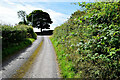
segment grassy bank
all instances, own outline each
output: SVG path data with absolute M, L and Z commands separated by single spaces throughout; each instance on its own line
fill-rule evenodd
M 74 68 L 72 67 L 73 65 L 72 61 L 67 61 L 67 56 L 65 52 L 66 51 L 66 47 L 63 48 L 63 45 L 58 45 L 57 41 L 54 40 L 54 38 L 50 37 L 50 39 L 55 49 L 55 51 L 57 55 L 57 59 L 59 64 L 60 72 L 60 76 L 66 78 L 73 78 L 75 74 L 74 72 Z
M 9 45 L 9 46 L 2 51 L 2 59 L 4 62 L 4 59 L 8 58 L 14 54 L 15 54 L 19 51 L 27 47 L 32 44 L 35 40 L 34 38 L 26 38 L 26 39 L 22 41 L 17 43 L 13 43 Z
M 14 78 L 23 78 L 26 74 L 30 68 L 33 64 L 36 58 L 41 47 L 43 43 L 43 40 L 42 40 L 38 47 L 36 49 L 33 53 L 28 59 L 17 71 L 17 73 L 16 73 L 11 77 Z
M 37 39 L 37 35 L 38 34 L 34 33 L 32 26 L 22 25 L 11 26 L 9 25 L 0 25 L 0 29 L 2 32 L 2 58 L 3 60 L 8 57 L 14 54 L 23 49 L 32 44 L 35 39 Z
M 84 10 L 82 11 L 78 10 L 72 14 L 68 21 L 67 21 L 63 24 L 55 28 L 55 29 L 51 38 L 51 40 L 54 46 L 57 55 L 62 77 L 67 78 L 91 78 L 96 79 L 94 78 L 107 79 L 116 79 L 120 78 L 120 32 L 120 3 L 118 2 L 113 3 L 103 2 L 98 2 L 94 3 L 85 3 L 79 4 L 81 3 L 78 4 L 84 8 Z

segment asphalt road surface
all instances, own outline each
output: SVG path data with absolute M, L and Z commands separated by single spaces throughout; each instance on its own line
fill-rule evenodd
M 40 50 L 38 55 L 30 70 L 29 70 L 25 76 L 25 78 L 58 78 L 59 76 L 58 66 L 56 62 L 56 58 L 55 54 L 54 49 L 51 42 L 47 36 L 45 37 L 44 38 L 44 39 L 42 47 Z
M 55 52 L 53 47 L 51 41 L 50 41 L 48 36 L 38 36 L 37 40 L 30 46 L 24 50 L 20 51 L 19 54 L 16 55 L 11 58 L 11 60 L 9 60 L 3 63 L 2 71 L 1 69 L 0 72 L 2 72 L 2 78 L 12 78 L 13 75 L 17 73 L 16 71 L 24 64 L 33 53 L 39 45 L 43 39 L 43 43 L 37 55 L 37 56 L 34 61 L 30 68 L 25 74 L 23 78 L 59 78 L 59 72 L 58 65 L 56 59 Z

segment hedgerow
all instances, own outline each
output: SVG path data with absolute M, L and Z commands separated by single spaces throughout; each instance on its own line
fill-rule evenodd
M 16 52 L 17 51 L 18 51 L 26 47 L 31 44 L 32 44 L 32 43 L 37 37 L 36 33 L 34 33 L 32 26 L 22 25 L 11 26 L 7 25 L 0 25 L 0 29 L 2 30 L 2 58 L 4 58 Z M 32 41 L 30 40 L 33 39 Z
M 84 10 L 82 11 L 77 11 L 73 14 L 71 15 L 70 19 L 60 26 L 59 25 L 56 29 L 55 27 L 54 33 L 51 39 L 52 43 L 53 42 L 57 55 L 61 71 L 62 77 L 67 78 L 91 78 L 112 79 L 116 79 L 120 78 L 120 23 L 120 2 L 98 2 L 94 3 L 85 3 L 79 4 L 81 3 L 78 4 L 84 8 Z

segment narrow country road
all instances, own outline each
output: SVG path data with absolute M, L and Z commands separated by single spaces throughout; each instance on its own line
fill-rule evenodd
M 37 57 L 30 70 L 31 71 L 28 71 L 25 77 L 26 78 L 58 78 L 59 76 L 58 71 L 58 67 L 56 62 L 56 58 L 55 54 L 54 49 L 51 42 L 47 36 L 45 37 L 44 38 L 44 39 L 42 47 L 39 52 Z
M 57 63 L 54 49 L 52 45 L 51 41 L 50 41 L 48 36 L 38 36 L 37 40 L 30 46 L 26 49 L 22 51 L 20 51 L 19 55 L 13 57 L 13 59 L 4 63 L 3 62 L 3 67 L 1 71 L 0 72 L 2 72 L 2 78 L 12 78 L 13 75 L 17 74 L 17 70 L 18 70 L 22 69 L 19 67 L 23 66 L 24 62 L 25 64 L 31 56 L 42 41 L 43 41 L 42 45 L 37 54 L 37 58 L 36 56 L 35 59 L 32 64 L 29 68 L 27 72 L 26 71 L 23 77 L 24 78 L 59 78 L 58 64 Z

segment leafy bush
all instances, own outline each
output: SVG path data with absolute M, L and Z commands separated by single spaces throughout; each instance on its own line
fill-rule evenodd
M 61 73 L 64 78 L 73 78 L 71 77 L 78 78 L 100 78 L 105 79 L 103 78 L 112 79 L 116 79 L 120 78 L 120 32 L 120 3 L 118 2 L 115 3 L 111 2 L 98 2 L 94 3 L 84 3 L 80 4 L 79 2 L 79 5 L 85 8 L 83 11 L 77 11 L 73 14 L 72 15 L 69 20 L 60 26 L 57 27 L 54 31 L 51 40 L 53 43 L 56 50 L 57 55 L 59 62 L 61 70 Z
M 15 27 L 6 25 L 1 25 L 2 31 L 2 36 L 3 48 L 5 48 L 11 43 L 16 43 L 22 41 L 27 38 L 32 38 L 36 39 L 37 37 L 33 30 L 32 26 L 21 25 L 13 26 Z
M 13 43 L 8 46 L 8 47 L 3 49 L 2 54 L 2 58 L 4 61 L 5 58 L 14 54 L 20 50 L 23 49 L 28 46 L 32 44 L 35 39 L 31 38 L 26 38 L 25 40 L 18 43 Z
M 0 25 L 0 29 L 2 32 L 2 54 L 3 58 L 14 53 L 15 52 L 21 49 L 22 49 L 22 46 L 24 48 L 32 43 L 32 41 L 27 39 L 27 38 L 31 38 L 36 39 L 37 38 L 37 34 L 35 33 L 34 32 L 32 26 L 22 25 L 11 26 L 7 25 Z

